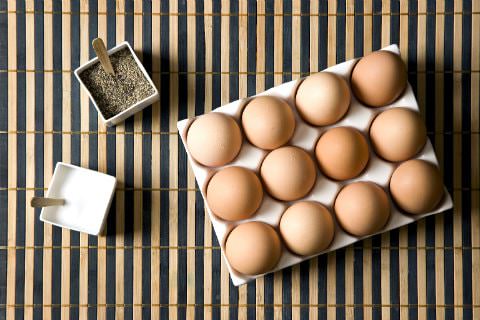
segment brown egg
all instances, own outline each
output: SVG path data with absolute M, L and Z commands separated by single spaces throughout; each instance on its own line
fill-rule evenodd
M 334 206 L 336 216 L 339 223 L 344 230 L 349 233 L 356 236 L 364 236 L 378 232 L 384 227 L 388 220 L 390 215 L 390 204 L 387 195 L 384 190 L 374 183 L 368 182 L 355 182 L 345 186 L 337 196 Z
M 316 202 L 304 201 L 295 203 L 286 210 L 282 216 L 279 227 L 281 235 L 287 247 L 293 252 L 298 255 L 307 256 L 319 253 L 327 248 L 333 240 L 334 234 L 334 223 L 331 215 L 327 208 Z
M 270 226 L 261 222 L 248 222 L 239 225 L 232 230 L 228 236 L 225 246 L 225 254 L 231 266 L 237 271 L 246 275 L 256 275 L 265 273 L 273 269 L 277 264 L 281 255 L 281 241 L 276 231 Z
M 316 170 L 313 160 L 307 152 L 297 147 L 289 146 L 273 150 L 265 158 L 261 167 L 261 175 L 266 189 L 268 193 L 279 200 L 290 201 L 299 199 L 305 196 L 312 188 L 316 180 Z
M 239 152 L 242 144 L 242 135 L 239 127 L 237 123 L 232 117 L 217 112 L 213 112 L 198 117 L 191 125 L 187 133 L 187 146 L 193 158 L 201 164 L 207 166 L 211 167 L 224 165 L 233 160 Z
M 263 191 L 261 183 L 259 179 L 255 173 L 247 169 L 240 167 L 227 167 L 217 172 L 210 180 L 207 187 L 207 201 L 210 208 L 215 215 L 227 221 L 234 221 L 248 218 L 254 214 L 261 204 L 263 196 Z
M 371 53 L 360 59 L 353 69 L 351 77 L 351 84 L 352 90 L 357 99 L 369 106 L 374 107 L 381 107 L 393 103 L 403 92 L 407 83 L 407 73 L 405 65 L 399 56 L 391 52 L 382 50 Z
M 367 142 L 363 135 L 356 129 L 348 127 L 336 127 L 326 131 L 320 138 L 315 149 L 316 157 L 321 170 L 326 176 L 336 180 L 344 180 L 353 178 L 359 175 L 363 170 L 367 164 L 369 159 L 369 151 Z
M 405 211 L 412 214 L 420 214 L 429 212 L 435 209 L 435 208 L 443 198 L 444 192 L 441 174 L 436 166 L 426 161 L 416 159 L 403 162 L 394 172 L 390 181 L 390 192 L 396 204 Z
M 373 122 L 370 129 L 370 136 L 375 152 L 381 157 L 389 161 L 404 161 L 412 157 L 420 151 L 427 141 L 426 128 L 419 114 L 412 110 L 405 108 L 393 108 L 380 113 Z
M 297 89 L 296 98 L 296 108 L 304 120 L 313 125 L 320 126 L 330 125 L 340 120 L 348 110 L 350 102 L 350 91 L 347 82 L 341 77 L 335 74 L 327 72 L 319 72 L 305 78 Z
M 263 149 L 270 150 L 277 148 L 288 142 L 294 133 L 295 125 L 295 120 L 293 112 L 287 102 L 279 98 L 271 96 L 260 96 L 251 100 L 246 106 L 242 114 L 242 125 L 246 136 L 251 143 L 256 146 Z

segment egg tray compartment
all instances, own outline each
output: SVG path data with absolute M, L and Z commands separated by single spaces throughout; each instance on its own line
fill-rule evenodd
M 423 214 L 413 215 L 403 212 L 393 203 L 388 188 L 391 175 L 399 163 L 388 162 L 377 156 L 373 150 L 368 134 L 371 123 L 377 114 L 387 109 L 398 107 L 405 107 L 418 112 L 418 104 L 409 83 L 402 95 L 393 103 L 387 106 L 379 108 L 370 108 L 360 103 L 351 91 L 351 101 L 347 114 L 338 122 L 330 126 L 314 127 L 306 123 L 297 112 L 295 106 L 295 97 L 296 89 L 303 79 L 298 79 L 272 88 L 258 95 L 232 102 L 216 109 L 211 112 L 219 112 L 232 116 L 237 122 L 241 129 L 241 116 L 243 109 L 252 98 L 265 95 L 278 97 L 284 99 L 294 111 L 296 122 L 294 135 L 287 145 L 297 146 L 307 151 L 315 162 L 317 170 L 317 179 L 311 191 L 303 198 L 295 201 L 287 202 L 280 201 L 271 197 L 264 188 L 264 196 L 260 207 L 251 218 L 232 222 L 223 220 L 212 213 L 206 200 L 206 188 L 211 177 L 220 169 L 230 166 L 241 166 L 252 170 L 260 177 L 259 172 L 263 159 L 270 152 L 256 147 L 249 143 L 244 134 L 242 147 L 236 158 L 225 166 L 212 168 L 204 166 L 194 160 L 190 154 L 186 143 L 187 131 L 194 119 L 186 119 L 178 122 L 177 127 L 201 192 L 224 258 L 234 285 L 237 286 L 264 275 L 249 276 L 241 274 L 232 268 L 225 256 L 225 242 L 229 233 L 236 225 L 250 221 L 261 221 L 274 227 L 279 235 L 279 222 L 284 211 L 293 203 L 304 200 L 316 201 L 321 203 L 329 209 L 335 223 L 335 235 L 333 241 L 327 249 L 317 254 L 310 256 L 299 256 L 292 253 L 283 245 L 281 258 L 275 268 L 268 273 L 277 271 L 325 253 L 336 250 L 372 236 L 357 237 L 348 233 L 341 228 L 336 220 L 333 208 L 334 201 L 338 193 L 344 185 L 357 181 L 366 181 L 373 182 L 381 186 L 387 193 L 391 206 L 391 213 L 388 221 L 384 228 L 375 234 L 382 233 L 403 226 L 430 215 L 442 212 L 453 207 L 451 197 L 444 186 L 444 196 L 434 211 Z M 322 133 L 331 128 L 345 126 L 356 128 L 364 134 L 369 144 L 370 157 L 367 166 L 359 176 L 353 179 L 341 181 L 334 181 L 324 175 L 320 170 L 315 158 L 314 150 L 317 142 Z M 354 66 L 358 59 L 353 59 L 323 70 L 342 76 L 350 84 L 350 76 Z M 426 145 L 414 158 L 428 161 L 439 166 L 431 142 L 427 139 Z M 387 50 L 399 55 L 398 45 L 391 45 L 381 50 Z

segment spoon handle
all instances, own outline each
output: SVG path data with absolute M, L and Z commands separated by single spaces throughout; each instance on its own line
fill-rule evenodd
M 65 200 L 63 199 L 47 198 L 41 197 L 32 197 L 30 204 L 33 207 L 39 208 L 42 207 L 54 206 L 63 205 L 65 202 Z
M 92 45 L 97 56 L 104 70 L 108 73 L 112 75 L 114 75 L 114 70 L 111 63 L 109 56 L 104 43 L 102 39 L 101 38 L 97 38 L 92 41 Z

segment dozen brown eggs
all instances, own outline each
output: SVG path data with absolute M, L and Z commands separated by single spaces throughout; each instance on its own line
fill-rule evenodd
M 245 275 L 263 274 L 274 269 L 281 257 L 283 248 L 299 256 L 311 256 L 325 251 L 334 240 L 338 228 L 354 236 L 363 237 L 380 232 L 388 223 L 392 210 L 392 202 L 406 214 L 422 214 L 434 210 L 444 196 L 443 185 L 438 168 L 425 160 L 412 160 L 425 146 L 427 139 L 425 125 L 418 112 L 404 107 L 395 107 L 379 111 L 366 134 L 352 127 L 334 125 L 348 115 L 352 97 L 372 108 L 387 106 L 397 100 L 407 86 L 406 68 L 399 56 L 388 51 L 377 51 L 357 61 L 348 80 L 332 73 L 322 72 L 309 76 L 302 80 L 293 94 L 293 108 L 285 99 L 265 95 L 252 98 L 244 105 L 239 122 L 230 116 L 215 112 L 197 117 L 187 132 L 187 144 L 191 157 L 201 165 L 213 168 L 215 172 L 210 179 L 205 190 L 208 207 L 215 216 L 234 225 L 224 243 L 226 256 L 232 268 Z M 368 166 L 373 153 L 396 166 L 387 188 L 368 181 L 349 181 L 361 176 Z M 331 207 L 306 199 L 319 179 L 332 179 L 342 185 Z M 286 207 L 277 226 L 253 220 L 266 195 L 285 203 Z M 302 119 L 312 127 L 322 129 L 312 153 L 290 143 L 295 134 L 298 119 Z M 257 172 L 236 165 L 224 167 L 237 158 L 243 143 L 248 143 L 264 151 L 265 155 Z

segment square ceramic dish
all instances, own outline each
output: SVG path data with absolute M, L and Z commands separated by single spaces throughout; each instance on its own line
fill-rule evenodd
M 101 232 L 105 223 L 114 194 L 116 185 L 116 178 L 106 174 L 64 163 L 58 162 L 45 197 L 58 198 L 65 199 L 65 204 L 61 206 L 53 206 L 43 208 L 40 215 L 40 220 L 47 223 L 77 231 L 88 233 L 92 235 L 99 235 Z
M 340 126 L 346 126 L 353 127 L 367 134 L 372 120 L 379 113 L 387 109 L 398 107 L 406 107 L 418 112 L 418 105 L 411 87 L 409 83 L 402 95 L 393 104 L 380 108 L 370 108 L 361 104 L 352 94 L 351 103 L 347 114 L 338 122 L 331 126 L 315 127 L 309 125 L 303 121 L 296 111 L 294 103 L 296 88 L 302 80 L 295 80 L 270 89 L 260 94 L 280 97 L 287 101 L 295 114 L 296 124 L 294 135 L 288 144 L 300 147 L 307 151 L 315 160 L 314 153 L 315 144 L 322 133 L 329 128 Z M 236 225 L 249 221 L 261 221 L 269 224 L 278 230 L 278 226 L 281 216 L 286 208 L 294 202 L 282 202 L 274 199 L 265 192 L 263 201 L 256 214 L 246 220 L 231 222 L 225 221 L 212 214 L 206 199 L 206 187 L 210 178 L 222 167 L 213 168 L 205 167 L 194 160 L 189 153 L 186 143 L 187 130 L 194 119 L 187 119 L 178 122 L 177 126 L 202 195 L 225 259 L 233 284 L 237 286 L 263 275 L 247 276 L 239 273 L 232 268 L 225 256 L 224 251 L 225 241 L 229 233 Z M 311 192 L 305 197 L 296 201 L 307 200 L 319 201 L 333 212 L 332 207 L 337 194 L 344 185 L 356 181 L 369 181 L 374 182 L 383 187 L 388 194 L 388 186 L 391 175 L 398 164 L 385 161 L 377 156 L 370 146 L 370 159 L 367 166 L 360 176 L 350 180 L 342 181 L 334 181 L 327 178 L 320 172 L 317 165 L 317 180 Z M 335 220 L 335 236 L 329 247 L 324 251 L 313 256 L 301 257 L 289 252 L 284 246 L 280 260 L 272 272 L 288 267 L 321 254 L 341 248 L 368 237 L 355 237 L 343 231 Z M 389 195 L 392 211 L 389 220 L 380 233 L 400 227 L 433 214 L 452 208 L 452 201 L 448 191 L 444 187 L 444 196 L 441 202 L 433 212 L 417 215 L 411 215 L 404 213 L 395 206 Z M 263 159 L 268 152 L 253 146 L 244 138 L 241 150 L 236 158 L 226 166 L 239 166 L 248 168 L 258 173 Z M 212 111 L 227 114 L 233 117 L 240 123 L 240 119 L 243 108 L 252 97 L 230 103 Z M 358 58 L 336 65 L 324 70 L 339 75 L 349 82 L 351 72 Z M 439 165 L 431 143 L 428 139 L 426 145 L 415 157 Z M 395 44 L 383 49 L 399 55 L 399 49 Z
M 74 74 L 81 85 L 87 92 L 89 97 L 106 126 L 112 126 L 117 124 L 148 106 L 159 100 L 159 94 L 158 90 L 147 72 L 128 42 L 123 42 L 107 51 L 109 55 L 126 48 L 128 48 L 131 54 L 134 58 L 138 66 L 142 73 L 154 90 L 154 93 L 150 96 L 138 102 L 112 117 L 106 119 L 98 106 L 91 93 L 81 79 L 80 74 L 91 66 L 99 61 L 97 57 L 90 60 L 76 69 L 75 68 Z

